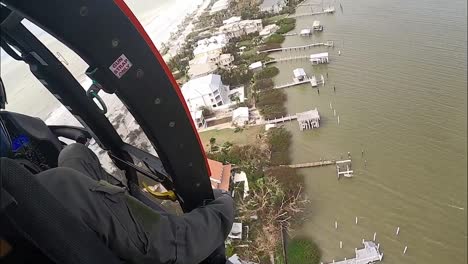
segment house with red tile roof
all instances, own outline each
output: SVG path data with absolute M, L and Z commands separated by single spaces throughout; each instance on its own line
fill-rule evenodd
M 211 174 L 210 178 L 213 190 L 214 189 L 221 189 L 227 191 L 229 191 L 230 180 L 231 174 L 231 164 L 224 165 L 220 162 L 209 159 L 208 158 L 208 163 L 210 168 Z

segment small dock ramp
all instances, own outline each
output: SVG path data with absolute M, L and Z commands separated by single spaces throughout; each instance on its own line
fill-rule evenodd
M 365 241 L 363 242 L 364 248 L 360 249 L 355 249 L 355 258 L 349 259 L 345 259 L 341 261 L 336 261 L 328 263 L 329 264 L 369 264 L 378 262 L 382 261 L 383 257 L 383 253 L 380 253 L 379 249 L 379 245 L 377 245 L 372 241 Z

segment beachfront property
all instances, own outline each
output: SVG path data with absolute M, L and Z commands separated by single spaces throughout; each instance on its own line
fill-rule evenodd
M 185 99 L 192 116 L 203 107 L 206 107 L 210 109 L 215 109 L 222 106 L 230 103 L 229 96 L 230 91 L 228 86 L 223 84 L 221 80 L 221 76 L 214 74 L 210 74 L 205 76 L 193 79 L 183 85 L 181 89 L 183 95 Z
M 193 53 L 195 57 L 198 55 L 202 56 L 206 54 L 206 55 L 221 54 L 223 49 L 229 41 L 229 38 L 224 34 L 219 34 L 208 38 L 202 39 L 197 42 L 197 46 L 196 47 L 193 51 Z
M 274 33 L 280 28 L 279 26 L 275 24 L 265 26 L 259 33 L 259 36 L 266 37 L 267 37 Z
M 230 182 L 231 178 L 231 164 L 224 165 L 220 162 L 209 159 L 207 159 L 211 174 L 210 178 L 211 184 L 213 189 L 220 189 L 222 190 L 229 191 Z
M 217 64 L 222 68 L 229 68 L 231 67 L 234 60 L 234 56 L 231 54 L 229 54 L 225 53 L 227 54 L 222 54 L 218 57 Z
M 310 55 L 310 62 L 313 64 L 322 64 L 329 63 L 328 51 L 323 53 L 313 54 Z
M 231 17 L 229 19 L 223 20 L 223 25 L 227 25 L 229 24 L 236 23 L 242 20 L 241 16 L 235 16 Z
M 206 128 L 207 126 L 206 120 L 205 119 L 203 115 L 203 111 L 201 110 L 199 110 L 197 111 L 192 114 L 191 112 L 191 116 L 193 120 L 193 121 L 197 128 Z
M 206 76 L 213 73 L 217 70 L 218 67 L 213 63 L 204 63 L 202 64 L 195 64 L 191 65 L 187 73 L 188 77 L 191 79 L 195 79 L 201 77 Z
M 226 10 L 229 6 L 230 1 L 228 0 L 217 0 L 212 6 L 210 10 L 210 15 L 211 15 L 217 12 L 224 10 Z
M 251 20 L 240 20 L 240 17 L 232 17 L 222 22 L 227 22 L 217 30 L 221 34 L 225 34 L 228 38 L 239 37 L 253 33 L 260 32 L 263 28 L 262 21 L 261 19 Z
M 289 0 L 264 0 L 260 7 L 260 11 L 263 12 L 278 13 L 282 11 L 284 7 L 286 7 L 288 4 Z
M 207 53 L 199 54 L 189 61 L 189 69 L 187 73 L 190 79 L 193 79 L 205 76 L 213 73 L 219 68 L 217 67 L 224 68 L 230 68 L 234 59 L 233 55 L 229 54 L 222 54 L 218 51 L 214 51 Z
M 321 127 L 320 126 L 320 116 L 318 111 L 316 107 L 315 109 L 300 113 L 297 113 L 297 120 L 299 124 L 300 131 L 312 129 Z
M 248 124 L 249 118 L 249 111 L 248 107 L 239 107 L 232 112 L 232 123 L 237 126 L 243 126 L 247 124 Z

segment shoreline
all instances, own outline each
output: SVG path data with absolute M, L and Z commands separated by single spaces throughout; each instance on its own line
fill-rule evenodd
M 173 44 L 169 46 L 169 53 L 172 49 L 174 53 L 177 53 L 179 46 L 185 41 L 185 37 L 192 32 L 193 27 L 193 21 L 198 18 L 209 4 L 211 0 L 203 0 L 203 2 L 199 4 L 192 10 L 188 10 L 183 16 L 181 15 L 178 22 L 173 24 L 172 28 L 176 29 L 183 25 L 188 18 L 189 20 L 188 24 L 192 26 L 187 26 L 181 35 L 179 35 Z M 80 125 L 80 124 L 63 105 L 59 104 L 56 108 L 52 109 L 48 115 L 43 120 L 48 124 L 57 124 Z M 170 35 L 178 31 L 171 31 L 166 38 L 155 40 L 158 34 L 154 30 L 155 25 L 159 22 L 158 17 L 160 16 L 152 14 L 153 18 L 149 19 L 147 23 L 143 26 L 149 36 L 160 52 L 161 46 L 166 43 L 172 41 L 172 37 Z M 101 96 L 108 105 L 110 105 L 109 112 L 119 111 L 120 105 L 124 107 L 120 102 L 120 100 L 113 95 L 102 93 Z M 76 80 L 86 89 L 90 84 L 89 79 L 85 76 L 84 80 Z M 196 15 L 189 17 L 193 12 Z M 118 107 L 115 106 L 120 103 Z

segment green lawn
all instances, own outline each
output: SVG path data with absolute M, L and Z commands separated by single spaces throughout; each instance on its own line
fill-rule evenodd
M 245 40 L 237 43 L 238 47 L 247 46 L 245 47 L 250 47 L 252 44 L 252 40 Z
M 254 144 L 258 142 L 257 135 L 263 133 L 264 127 L 259 125 L 259 126 L 248 127 L 239 132 L 235 133 L 233 129 L 229 129 L 213 130 L 202 132 L 199 134 L 204 147 L 209 146 L 209 141 L 212 137 L 216 139 L 216 144 L 221 145 L 225 142 L 229 141 L 234 144 L 244 145 L 249 144 Z
M 279 15 L 264 19 L 269 23 L 273 23 L 286 17 L 287 17 L 287 14 L 281 14 L 283 15 Z
M 300 238 L 295 238 L 290 241 L 287 249 L 288 263 L 293 264 L 304 264 L 302 263 L 316 264 L 320 263 L 321 255 L 320 249 L 318 247 L 314 242 L 308 239 Z

